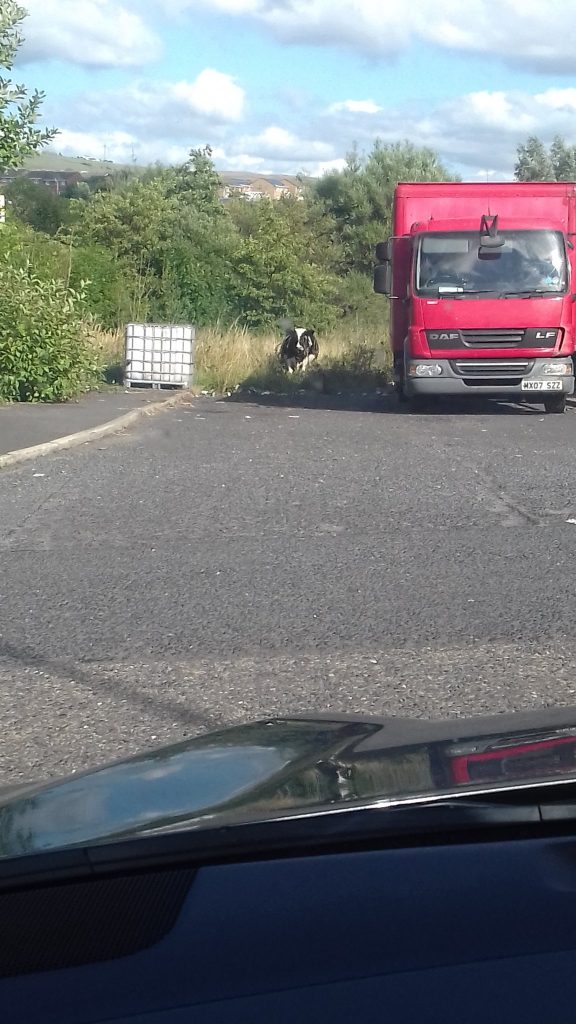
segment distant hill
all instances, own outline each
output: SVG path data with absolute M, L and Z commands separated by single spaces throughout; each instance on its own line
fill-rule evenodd
M 86 157 L 65 156 L 48 150 L 44 150 L 27 158 L 23 165 L 24 170 L 66 171 L 98 176 L 135 166 L 128 164 L 118 164 L 112 161 L 97 160 Z
M 45 150 L 31 156 L 22 164 L 25 171 L 44 170 L 49 171 L 76 172 L 81 174 L 98 176 L 129 169 L 134 170 L 142 169 L 142 165 L 116 163 L 110 160 L 98 160 L 86 157 L 67 156 L 49 150 Z M 218 172 L 220 177 L 225 184 L 234 184 L 242 182 L 250 182 L 262 179 L 275 183 L 286 181 L 296 184 L 299 179 L 296 175 L 278 173 L 272 174 L 260 174 L 253 171 L 246 172 L 239 170 Z M 304 181 L 313 180 L 304 177 Z
M 87 157 L 68 156 L 45 150 L 28 158 L 21 168 L 6 171 L 0 175 L 0 186 L 8 185 L 17 178 L 24 177 L 39 185 L 47 186 L 56 196 L 63 194 L 70 186 L 82 180 L 87 181 L 100 179 L 120 173 L 137 176 L 146 169 L 143 165 L 117 163 L 106 160 L 97 160 Z M 221 183 L 219 194 L 222 202 L 241 197 L 251 201 L 265 198 L 277 200 L 289 195 L 298 200 L 304 199 L 305 188 L 313 179 L 298 175 L 271 174 L 236 171 L 221 171 L 219 175 Z

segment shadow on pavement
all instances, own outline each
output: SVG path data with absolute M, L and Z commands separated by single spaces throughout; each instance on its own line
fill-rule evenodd
M 333 394 L 317 393 L 311 390 L 304 390 L 288 393 L 262 392 L 250 389 L 237 391 L 220 400 L 227 404 L 243 404 L 267 407 L 360 412 L 415 416 L 487 415 L 492 416 L 545 416 L 544 408 L 538 405 L 480 398 L 461 399 L 457 398 L 431 399 L 413 408 L 409 402 L 401 403 L 395 393 L 380 394 L 376 393 L 368 394 L 344 393 Z
M 46 657 L 40 652 L 25 644 L 15 644 L 3 639 L 0 643 L 0 664 L 39 671 L 49 678 L 72 682 L 97 697 L 100 692 L 119 701 L 128 700 L 131 706 L 139 706 L 147 712 L 155 708 L 170 721 L 198 728 L 207 728 L 214 725 L 214 716 L 207 716 L 200 711 L 196 711 L 165 695 L 160 686 L 157 694 L 151 694 L 149 690 L 142 690 L 139 686 L 137 677 L 130 683 L 123 679 L 107 679 L 98 669 L 100 664 L 106 670 L 107 662 L 91 661 L 78 662 L 73 659 L 64 657 L 58 659 Z

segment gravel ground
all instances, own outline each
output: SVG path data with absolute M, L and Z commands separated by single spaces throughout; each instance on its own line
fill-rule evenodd
M 444 407 L 418 415 L 399 411 L 389 399 L 322 408 L 200 399 L 108 440 L 0 473 L 0 781 L 66 773 L 223 724 L 266 715 L 321 710 L 442 717 L 576 702 L 573 614 L 575 590 L 572 555 L 576 517 L 576 415 L 544 417 L 537 407 L 487 406 Z

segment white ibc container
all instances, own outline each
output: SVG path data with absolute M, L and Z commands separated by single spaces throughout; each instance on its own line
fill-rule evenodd
M 125 382 L 128 387 L 141 386 L 156 388 L 167 387 L 188 387 L 192 384 L 195 334 L 195 328 L 190 325 L 167 325 L 130 323 L 126 326 L 125 339 L 125 355 L 126 363 Z

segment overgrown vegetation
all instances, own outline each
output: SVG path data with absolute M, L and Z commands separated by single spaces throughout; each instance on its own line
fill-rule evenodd
M 372 292 L 370 268 L 374 239 L 387 235 L 394 182 L 408 174 L 414 178 L 419 158 L 422 174 L 443 176 L 432 154 L 420 153 L 409 145 L 388 147 L 377 144 L 365 158 L 353 153 L 341 177 L 330 175 L 297 199 L 221 202 L 218 177 L 208 148 L 192 150 L 189 161 L 179 169 L 156 167 L 137 177 L 128 176 L 94 192 L 47 199 L 44 189 L 19 182 L 10 187 L 8 223 L 0 234 L 0 253 L 14 266 L 75 295 L 80 289 L 95 353 L 108 380 L 121 380 L 119 333 L 126 321 L 191 322 L 199 328 L 198 381 L 207 387 L 225 391 L 243 382 L 249 387 L 276 388 L 287 386 L 274 354 L 286 324 L 313 326 L 320 335 L 323 385 L 364 387 L 381 385 L 386 363 L 385 303 Z M 101 342 L 113 336 L 115 352 L 105 355 L 109 344 Z
M 18 267 L 3 259 L 0 265 L 0 399 L 11 401 L 59 401 L 88 388 L 93 379 L 96 368 L 94 354 L 88 342 L 83 295 L 54 280 L 44 280 L 35 274 L 29 266 Z
M 255 334 L 246 327 L 204 327 L 198 332 L 195 355 L 195 375 L 198 388 L 219 393 L 233 392 L 237 389 L 276 392 L 305 389 L 332 393 L 347 390 L 362 392 L 386 387 L 390 367 L 389 356 L 382 327 L 367 328 L 349 321 L 345 328 L 341 326 L 322 335 L 322 357 L 320 363 L 305 374 L 286 375 L 278 360 L 278 333 L 271 331 Z M 103 331 L 91 328 L 90 342 L 99 366 L 108 368 L 108 380 L 116 383 L 121 369 L 123 354 L 123 336 L 121 331 Z

